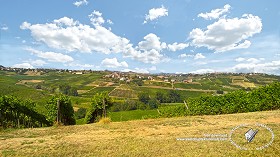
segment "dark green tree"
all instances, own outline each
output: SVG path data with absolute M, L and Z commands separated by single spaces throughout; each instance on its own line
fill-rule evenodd
M 102 117 L 102 116 L 106 117 L 106 115 L 107 109 L 113 105 L 113 100 L 109 97 L 108 92 L 101 92 L 103 93 L 98 93 L 93 96 L 91 103 L 91 107 L 88 111 L 85 117 L 86 124 L 87 123 L 92 123 L 97 121 L 98 119 L 98 117 Z
M 48 111 L 48 120 L 52 122 L 56 122 L 55 121 L 63 123 L 65 125 L 72 125 L 76 124 L 76 122 L 74 116 L 74 112 L 72 104 L 70 98 L 67 96 L 60 94 L 61 95 L 54 96 L 47 102 L 46 107 Z
M 166 99 L 166 95 L 163 93 L 158 91 L 157 93 L 156 91 L 156 99 L 161 103 L 165 103 L 167 98 Z
M 76 111 L 78 112 L 75 112 L 75 115 L 77 119 L 81 119 L 85 117 L 86 115 L 87 110 L 84 108 L 80 108 Z
M 139 93 L 138 96 L 139 101 L 144 102 L 142 103 L 148 104 L 148 103 L 150 100 L 151 99 L 148 93 L 142 92 L 144 93 Z
M 181 96 L 178 91 L 173 90 L 169 90 L 167 96 L 168 101 L 167 99 L 167 101 L 171 103 L 181 102 L 182 100 L 181 101 Z

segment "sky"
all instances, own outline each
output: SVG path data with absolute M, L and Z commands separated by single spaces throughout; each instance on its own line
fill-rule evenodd
M 278 0 L 265 1 L 261 0 L 237 0 L 233 1 L 225 0 L 214 1 L 194 0 L 85 0 L 50 0 L 46 1 L 30 0 L 0 0 L 0 64 L 7 67 L 28 68 L 55 68 L 60 69 L 93 70 L 132 71 L 142 73 L 173 73 L 182 74 L 186 73 L 241 72 L 246 73 L 253 72 L 280 75 L 280 13 Z

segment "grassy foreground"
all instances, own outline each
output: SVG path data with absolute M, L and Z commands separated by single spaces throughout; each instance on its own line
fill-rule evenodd
M 6 130 L 0 132 L 0 156 L 280 156 L 280 142 L 279 138 L 280 132 L 280 110 L 272 111 L 223 115 L 199 116 L 172 118 L 168 118 L 128 121 L 124 122 L 112 122 L 109 124 L 94 124 L 74 126 L 67 126 L 43 128 L 15 130 Z M 183 141 L 177 140 L 177 138 L 217 136 L 218 135 L 230 135 L 231 130 L 241 124 L 248 124 L 247 128 L 245 127 L 236 129 L 234 134 L 232 134 L 232 138 L 239 145 L 249 148 L 249 150 L 240 150 L 232 144 L 229 139 L 222 141 Z M 261 123 L 272 129 L 274 136 L 274 140 L 272 144 L 266 148 L 261 150 L 250 149 L 252 148 L 259 147 L 261 143 L 266 143 L 271 139 L 271 135 L 265 128 L 258 128 L 259 131 L 252 143 L 248 143 L 244 138 L 245 132 L 256 123 Z

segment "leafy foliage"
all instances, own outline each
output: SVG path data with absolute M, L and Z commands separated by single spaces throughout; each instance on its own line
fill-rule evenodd
M 41 114 L 40 114 L 34 110 L 35 104 L 35 103 L 29 100 L 20 100 L 13 96 L 1 96 L 0 99 L 0 124 L 3 128 L 12 127 L 18 127 L 16 128 L 25 127 L 33 127 L 48 126 L 50 125 L 49 121 L 47 121 L 45 116 Z
M 161 92 L 157 92 L 156 95 L 156 99 L 161 103 L 172 103 L 181 102 L 182 100 L 181 101 L 181 96 L 179 92 L 175 90 L 169 90 L 166 94 Z
M 151 99 L 148 93 L 146 93 L 142 92 L 144 93 L 139 93 L 138 96 L 139 101 L 143 102 L 144 104 L 148 104 L 148 103 L 150 100 Z
M 57 120 L 57 119 L 65 125 L 74 125 L 75 123 L 74 112 L 71 101 L 69 97 L 64 95 L 56 95 L 58 96 L 54 96 L 47 102 L 46 107 L 48 111 L 48 120 L 53 122 Z
M 98 119 L 98 117 L 106 116 L 106 109 L 112 106 L 113 102 L 111 98 L 109 97 L 108 92 L 101 92 L 103 93 L 98 93 L 93 96 L 92 100 L 91 107 L 88 111 L 85 118 L 86 123 L 92 123 L 97 121 Z
M 191 98 L 187 100 L 187 104 L 188 108 L 184 105 L 177 106 L 168 108 L 161 110 L 161 117 L 179 116 L 190 115 L 207 115 L 226 114 L 258 111 L 271 110 L 280 109 L 280 82 L 276 82 L 269 85 L 261 87 L 252 91 L 253 92 L 248 92 L 240 90 L 236 91 L 220 96 L 202 96 L 198 98 Z
M 84 108 L 80 108 L 76 111 L 78 112 L 75 112 L 75 116 L 77 119 L 81 119 L 85 117 L 87 110 Z

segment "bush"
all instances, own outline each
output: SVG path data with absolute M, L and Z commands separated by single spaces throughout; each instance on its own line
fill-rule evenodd
M 86 113 L 86 109 L 84 108 L 80 108 L 76 111 L 78 112 L 75 112 L 75 116 L 77 119 L 81 119 L 85 117 Z

